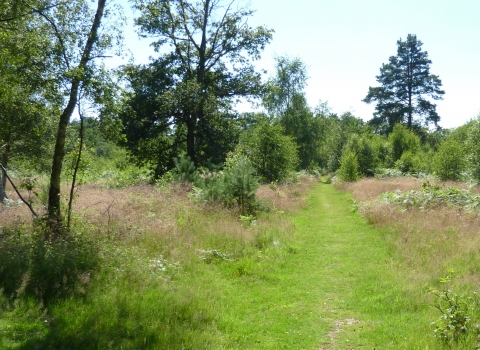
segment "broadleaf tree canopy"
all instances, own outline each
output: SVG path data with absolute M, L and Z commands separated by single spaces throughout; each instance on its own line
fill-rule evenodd
M 155 37 L 157 41 L 153 45 L 160 54 L 159 62 L 169 62 L 162 68 L 167 70 L 171 84 L 158 91 L 155 98 L 159 109 L 148 115 L 144 115 L 140 119 L 149 119 L 152 125 L 170 125 L 170 129 L 165 132 L 182 131 L 185 135 L 187 156 L 197 162 L 198 150 L 196 142 L 200 126 L 205 129 L 211 116 L 219 109 L 224 115 L 231 110 L 230 104 L 240 97 L 259 96 L 261 89 L 260 74 L 255 71 L 251 60 L 259 58 L 261 52 L 271 39 L 273 31 L 262 26 L 254 28 L 249 26 L 247 20 L 253 14 L 252 10 L 238 6 L 235 1 L 211 0 L 192 1 L 184 0 L 136 0 L 135 5 L 140 14 L 136 21 L 142 35 Z M 123 120 L 125 128 L 128 128 L 128 120 Z M 181 141 L 177 139 L 174 143 Z
M 416 35 L 409 34 L 405 41 L 397 40 L 397 55 L 389 57 L 389 63 L 381 65 L 380 74 L 376 78 L 381 85 L 377 87 L 370 87 L 367 95 L 363 101 L 367 103 L 376 102 L 374 117 L 369 123 L 380 133 L 390 133 L 395 123 L 404 123 L 408 128 L 413 129 L 431 124 L 437 126 L 440 118 L 436 111 L 436 105 L 433 101 L 442 99 L 444 92 L 441 88 L 442 83 L 438 76 L 430 74 L 430 66 L 432 62 L 428 57 L 428 53 L 421 50 L 423 43 L 417 39 Z

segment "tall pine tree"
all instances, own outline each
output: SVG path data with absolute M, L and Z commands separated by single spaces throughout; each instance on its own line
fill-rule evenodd
M 423 43 L 417 39 L 416 35 L 408 34 L 406 41 L 397 40 L 397 55 L 389 57 L 389 64 L 383 64 L 380 70 L 380 75 L 375 78 L 382 85 L 378 87 L 369 87 L 369 92 L 363 101 L 367 103 L 376 102 L 374 117 L 369 123 L 380 133 L 390 133 L 396 123 L 402 123 L 411 129 L 432 124 L 437 126 L 440 118 L 436 111 L 436 105 L 433 101 L 442 99 L 444 92 L 441 88 L 442 84 L 438 76 L 430 74 L 430 66 L 432 62 L 428 57 L 428 53 L 421 50 Z

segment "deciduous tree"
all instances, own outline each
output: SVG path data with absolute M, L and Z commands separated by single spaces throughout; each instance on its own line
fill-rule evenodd
M 34 55 L 27 55 L 24 60 L 30 74 L 29 78 L 41 89 L 30 95 L 37 99 L 41 98 L 45 105 L 54 106 L 60 111 L 57 124 L 50 180 L 48 203 L 48 214 L 51 234 L 59 234 L 62 223 L 60 204 L 60 186 L 65 150 L 66 129 L 77 104 L 80 88 L 88 92 L 96 74 L 101 72 L 94 59 L 105 57 L 107 49 L 113 46 L 118 32 L 108 26 L 108 30 L 102 30 L 101 24 L 106 12 L 107 0 L 99 0 L 95 3 L 86 0 L 64 1 L 39 0 L 33 1 L 18 0 L 18 1 L 7 2 L 8 8 L 6 12 L 1 14 L 7 24 L 7 30 L 11 30 L 17 36 L 28 33 L 34 38 L 29 42 L 17 41 L 19 53 L 27 52 L 30 44 L 41 59 Z M 22 54 L 7 56 L 8 64 L 17 63 L 14 59 Z M 11 26 L 18 22 L 24 26 L 19 29 Z M 12 114 L 13 120 L 17 120 L 23 116 Z M 22 86 L 27 90 L 28 82 Z M 118 10 L 114 16 L 119 16 Z
M 136 0 L 135 5 L 142 15 L 135 20 L 142 34 L 156 38 L 154 46 L 157 51 L 164 53 L 169 46 L 170 51 L 162 55 L 159 61 L 168 62 L 168 68 L 171 75 L 171 84 L 167 86 L 167 91 L 158 90 L 158 110 L 141 118 L 151 119 L 151 126 L 172 124 L 175 130 L 184 129 L 187 155 L 196 162 L 197 152 L 195 144 L 198 131 L 199 123 L 208 123 L 209 116 L 214 111 L 231 108 L 229 104 L 239 97 L 257 96 L 260 91 L 260 75 L 253 69 L 252 60 L 259 58 L 261 52 L 271 39 L 273 31 L 262 26 L 255 28 L 250 27 L 247 21 L 254 11 L 241 7 L 236 7 L 235 1 L 211 0 L 194 1 L 182 0 Z
M 298 58 L 292 58 L 285 56 L 280 57 L 276 57 L 276 72 L 274 76 L 270 78 L 266 85 L 266 92 L 263 99 L 263 104 L 269 114 L 277 118 L 283 126 L 286 134 L 294 139 L 298 146 L 298 152 L 300 161 L 299 166 L 302 169 L 319 166 L 320 158 L 319 153 L 320 149 L 321 127 L 319 118 L 316 118 L 307 103 L 304 90 L 308 80 L 306 65 Z

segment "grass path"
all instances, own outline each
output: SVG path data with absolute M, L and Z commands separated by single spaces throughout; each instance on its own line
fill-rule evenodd
M 226 300 L 235 295 L 245 298 L 238 308 L 225 306 L 226 333 L 237 338 L 225 348 L 292 349 L 347 349 L 351 348 L 380 349 L 425 349 L 432 340 L 427 334 L 431 332 L 428 322 L 423 322 L 422 314 L 429 311 L 430 307 L 413 298 L 402 287 L 402 272 L 395 270 L 388 243 L 381 231 L 370 226 L 360 214 L 352 212 L 352 203 L 349 194 L 337 190 L 331 185 L 320 184 L 313 189 L 307 209 L 300 211 L 295 218 L 295 242 L 283 259 L 281 266 L 263 263 L 263 278 L 247 280 L 231 285 L 235 292 L 226 294 Z

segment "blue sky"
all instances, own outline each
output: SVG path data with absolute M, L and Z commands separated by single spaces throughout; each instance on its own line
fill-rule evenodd
M 423 42 L 423 50 L 427 51 L 432 62 L 430 71 L 442 80 L 445 92 L 444 101 L 437 101 L 437 111 L 441 117 L 440 125 L 446 128 L 459 126 L 480 114 L 480 0 L 320 0 L 299 0 L 291 1 L 269 0 L 250 0 L 250 7 L 257 12 L 248 20 L 251 26 L 264 25 L 275 30 L 273 40 L 263 53 L 261 61 L 255 62 L 259 68 L 267 70 L 270 74 L 274 73 L 274 55 L 287 55 L 301 58 L 308 68 L 309 79 L 306 94 L 309 105 L 314 108 L 320 100 L 328 101 L 333 111 L 339 114 L 348 111 L 365 120 L 371 119 L 375 105 L 368 105 L 360 101 L 366 96 L 369 86 L 377 86 L 376 77 L 383 62 L 387 63 L 390 56 L 396 55 L 397 40 L 406 38 L 408 34 L 416 34 L 418 39 Z M 140 40 L 131 28 L 127 28 L 125 45 L 133 52 L 136 62 L 147 63 L 149 55 L 156 55 L 148 46 L 148 41 Z

